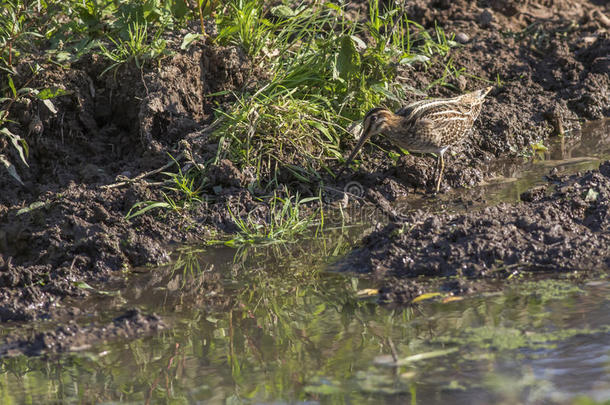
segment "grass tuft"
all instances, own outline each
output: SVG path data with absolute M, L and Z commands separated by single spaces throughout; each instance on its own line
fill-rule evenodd
M 321 205 L 318 211 L 305 216 L 301 212 L 305 204 L 315 201 L 321 202 L 320 197 L 302 198 L 298 195 L 282 197 L 275 194 L 269 200 L 267 217 L 262 220 L 255 218 L 250 212 L 245 218 L 239 217 L 233 213 L 229 206 L 228 211 L 239 230 L 236 237 L 223 243 L 228 246 L 237 246 L 251 244 L 261 245 L 279 243 L 294 242 L 313 226 L 317 225 L 319 230 L 323 225 L 323 211 Z

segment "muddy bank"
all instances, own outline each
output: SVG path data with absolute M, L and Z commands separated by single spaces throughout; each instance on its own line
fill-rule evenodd
M 95 289 L 83 288 L 83 281 L 104 287 L 135 267 L 166 263 L 174 245 L 199 242 L 237 229 L 233 216 L 242 217 L 256 210 L 255 219 L 263 221 L 270 207 L 259 199 L 269 195 L 269 191 L 258 188 L 252 168 L 242 168 L 227 160 L 212 164 L 219 152 L 219 139 L 214 134 L 212 110 L 229 106 L 234 100 L 229 91 L 255 90 L 267 76 L 239 47 L 200 43 L 182 51 L 179 44 L 187 29 L 167 41 L 173 55 L 141 70 L 132 65 L 122 66 L 115 72 L 100 76 L 105 66 L 96 54 L 67 67 L 50 65 L 29 83 L 29 66 L 24 64 L 15 78 L 16 86 L 61 88 L 68 93 L 52 100 L 55 112 L 39 100 L 22 100 L 11 105 L 9 130 L 25 138 L 30 146 L 29 167 L 18 166 L 23 185 L 7 175 L 0 177 L 0 322 L 16 324 L 36 320 L 68 321 L 83 315 L 74 301 L 97 294 Z M 441 2 L 430 9 L 425 2 L 414 2 L 407 11 L 412 19 L 432 30 L 435 20 L 449 32 L 462 33 L 463 45 L 452 50 L 450 69 L 446 76 L 449 60 L 434 60 L 430 66 L 399 67 L 399 81 L 430 96 L 451 96 L 462 90 L 479 88 L 498 78 L 498 86 L 490 95 L 470 138 L 449 156 L 443 188 L 473 186 L 496 174 L 489 163 L 531 154 L 531 144 L 579 127 L 579 119 L 596 119 L 610 115 L 608 64 L 610 37 L 597 10 L 609 10 L 592 1 L 575 8 L 571 2 L 554 2 L 554 15 L 536 15 L 537 2 L 526 7 L 511 1 L 515 9 L 477 2 Z M 512 266 L 522 262 L 545 268 L 569 269 L 570 264 L 608 265 L 601 250 L 608 230 L 600 208 L 596 209 L 601 229 L 596 231 L 583 222 L 581 228 L 595 236 L 587 246 L 585 240 L 554 227 L 539 229 L 548 217 L 584 221 L 587 207 L 607 200 L 607 176 L 601 172 L 594 176 L 604 185 L 594 202 L 580 196 L 585 208 L 557 200 L 547 213 L 534 209 L 543 202 L 532 202 L 522 216 L 534 215 L 531 224 L 506 217 L 507 227 L 497 218 L 500 207 L 478 213 L 491 221 L 497 234 L 480 234 L 497 245 L 499 238 L 523 236 L 514 243 L 525 243 L 530 232 L 551 243 L 552 249 L 572 246 L 577 256 L 547 263 L 533 251 L 516 252 L 522 245 L 496 247 L 492 244 L 469 260 L 467 245 L 463 247 L 465 263 L 482 276 L 498 258 Z M 364 199 L 377 205 L 410 193 L 414 187 L 424 191 L 432 186 L 435 160 L 429 156 L 405 156 L 395 164 L 386 153 L 367 144 L 362 153 L 363 163 L 346 177 L 339 179 L 322 170 L 319 183 L 305 184 L 286 170 L 278 174 L 279 187 L 308 196 L 318 196 L 320 183 L 342 191 L 348 181 L 357 181 L 369 190 Z M 437 236 L 421 239 L 420 245 L 395 245 L 396 252 L 419 247 L 430 255 L 415 256 L 410 272 L 395 272 L 401 259 L 381 250 L 379 263 L 369 259 L 369 271 L 400 276 L 450 274 L 449 267 L 459 265 L 443 256 L 452 252 L 455 235 L 439 220 L 432 220 L 421 233 Z M 178 197 L 166 189 L 168 178 L 162 171 L 174 173 L 195 166 L 202 169 L 200 202 L 187 210 L 152 210 L 128 220 L 126 216 L 137 203 Z M 459 226 L 467 233 L 470 226 L 483 230 L 490 226 L 473 217 Z M 93 339 L 108 324 L 102 323 L 84 332 Z M 134 322 L 134 334 L 151 330 L 147 322 Z M 341 143 L 346 156 L 355 142 L 347 137 Z M 64 350 L 70 347 L 51 343 L 45 344 L 46 350 Z M 341 163 L 334 157 L 323 163 L 336 170 Z M 0 146 L 12 153 L 7 139 L 1 138 Z M 389 146 L 382 138 L 373 140 L 388 150 Z M 34 336 L 29 345 L 45 338 Z M 303 165 L 298 158 L 288 164 Z M 444 247 L 437 257 L 437 245 Z M 423 96 L 412 94 L 409 101 Z M 65 335 L 57 329 L 58 340 Z M 447 83 L 436 86 L 440 78 Z
M 399 221 L 381 226 L 363 240 L 362 245 L 337 266 L 339 270 L 373 275 L 381 279 L 390 279 L 383 290 L 383 299 L 401 302 L 408 302 L 422 293 L 417 283 L 408 280 L 423 276 L 437 278 L 453 278 L 444 288 L 459 295 L 470 290 L 471 280 L 516 278 L 523 273 L 552 273 L 583 272 L 583 278 L 610 270 L 610 162 L 604 162 L 598 171 L 591 171 L 579 176 L 552 178 L 552 186 L 536 187 L 522 194 L 520 203 L 499 205 L 461 214 L 429 213 L 418 211 L 408 214 Z
M 156 333 L 166 327 L 163 321 L 156 314 L 144 315 L 137 309 L 131 309 L 122 314 L 109 323 L 98 325 L 82 326 L 71 320 L 53 330 L 41 332 L 33 331 L 28 332 L 18 331 L 7 336 L 0 347 L 0 356 L 13 356 L 23 354 L 30 356 L 37 356 L 47 353 L 86 350 L 93 344 L 118 338 L 135 338 L 143 335 Z

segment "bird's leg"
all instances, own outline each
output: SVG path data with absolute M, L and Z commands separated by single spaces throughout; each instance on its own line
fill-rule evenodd
M 440 152 L 438 156 L 438 161 L 440 161 L 440 170 L 438 176 L 436 187 L 436 193 L 438 193 L 440 189 L 440 186 L 444 168 L 444 161 L 443 152 Z

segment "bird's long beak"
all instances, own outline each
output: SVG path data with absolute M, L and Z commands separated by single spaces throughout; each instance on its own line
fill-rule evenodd
M 345 169 L 345 168 L 349 166 L 358 152 L 366 141 L 370 136 L 371 133 L 370 128 L 367 130 L 363 129 L 363 132 L 356 146 L 346 161 L 345 165 L 337 174 L 337 176 L 341 175 Z
M 369 130 L 365 131 L 363 128 L 363 133 L 360 138 L 356 146 L 348 158 L 345 165 L 349 165 L 358 152 L 366 141 L 370 136 L 371 132 L 369 127 Z

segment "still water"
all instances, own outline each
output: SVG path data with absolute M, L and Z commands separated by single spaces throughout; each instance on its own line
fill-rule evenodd
M 80 352 L 41 357 L 0 358 L 0 403 L 108 403 L 293 404 L 584 404 L 610 403 L 610 280 L 602 279 L 577 284 L 568 273 L 559 279 L 520 279 L 486 286 L 486 293 L 456 301 L 423 301 L 412 307 L 394 308 L 358 293 L 376 287 L 373 280 L 329 273 L 329 265 L 349 252 L 368 229 L 366 224 L 349 228 L 327 229 L 321 237 L 293 244 L 242 248 L 218 247 L 186 248 L 176 251 L 173 264 L 161 268 L 143 269 L 119 286 L 120 294 L 98 297 L 94 302 L 84 302 L 82 307 L 109 308 L 100 318 L 107 320 L 126 308 L 140 307 L 145 313 L 156 312 L 168 323 L 166 329 L 154 336 L 99 344 Z M 541 176 L 553 166 L 565 170 L 583 170 L 600 163 L 588 147 L 575 155 L 545 156 L 525 172 L 506 174 L 515 179 L 483 187 L 483 195 L 494 201 L 516 199 L 522 189 L 541 182 Z M 595 146 L 597 153 L 608 151 Z
M 0 393 L 1 403 L 135 403 L 270 404 L 297 403 L 365 404 L 369 403 L 410 404 L 450 403 L 459 404 L 520 403 L 587 404 L 610 399 L 610 281 L 600 280 L 577 286 L 568 279 L 512 282 L 500 292 L 449 302 L 425 302 L 410 308 L 391 308 L 357 296 L 357 292 L 372 285 L 367 281 L 322 272 L 326 262 L 344 253 L 353 241 L 335 234 L 332 242 L 319 240 L 296 248 L 275 246 L 242 250 L 223 248 L 181 251 L 174 265 L 133 278 L 119 298 L 163 316 L 171 325 L 157 336 L 98 345 L 84 352 L 44 358 L 11 358 L 1 360 Z

